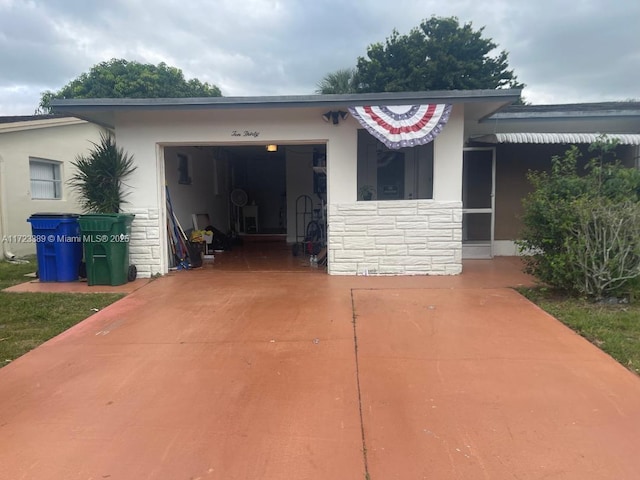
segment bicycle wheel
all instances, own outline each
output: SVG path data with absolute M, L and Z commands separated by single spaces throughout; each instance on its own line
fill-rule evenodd
M 308 242 L 319 242 L 322 237 L 322 231 L 319 222 L 312 220 L 307 226 L 305 240 Z

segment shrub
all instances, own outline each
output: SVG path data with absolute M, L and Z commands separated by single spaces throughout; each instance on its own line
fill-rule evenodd
M 123 148 L 118 148 L 112 136 L 107 134 L 102 134 L 99 145 L 92 142 L 94 146 L 87 155 L 78 155 L 72 164 L 77 170 L 67 183 L 79 194 L 81 205 L 85 212 L 98 213 L 118 213 L 126 195 L 123 190 L 123 179 L 132 174 L 136 169 L 132 156 L 124 152 Z
M 616 144 L 603 138 L 588 149 L 596 155 L 587 162 L 583 172 L 579 172 L 578 164 L 581 154 L 574 145 L 563 156 L 553 157 L 551 172 L 530 172 L 528 177 L 535 190 L 524 199 L 524 207 L 522 240 L 518 242 L 520 250 L 531 255 L 525 257 L 525 270 L 552 287 L 597 298 L 621 294 L 632 281 L 640 276 L 640 206 L 640 172 L 636 169 L 623 167 L 615 158 L 614 151 Z
M 572 235 L 566 243 L 568 257 L 572 262 L 575 278 L 574 290 L 589 297 L 600 298 L 609 295 L 620 295 L 640 274 L 640 203 L 625 201 L 615 202 L 602 198 L 595 203 L 584 201 L 576 201 L 576 213 L 578 221 L 571 230 Z

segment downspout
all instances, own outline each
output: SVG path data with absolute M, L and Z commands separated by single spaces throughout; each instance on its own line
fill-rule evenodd
M 8 244 L 5 240 L 6 225 L 5 200 L 4 175 L 4 161 L 1 155 L 0 158 L 0 240 L 3 257 L 10 261 L 14 261 L 17 256 L 7 249 Z

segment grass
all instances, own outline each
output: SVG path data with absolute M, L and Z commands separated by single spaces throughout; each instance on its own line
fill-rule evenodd
M 568 298 L 545 288 L 521 288 L 519 292 L 566 325 L 610 355 L 627 368 L 635 373 L 640 374 L 640 303 L 622 304 L 598 304 L 582 299 Z
M 95 309 L 101 309 L 123 297 L 123 294 L 97 294 L 8 293 L 0 291 L 0 367 L 5 365 L 83 320 L 93 314 Z M 13 264 L 0 260 L 0 290 L 28 280 L 24 275 L 32 272 L 37 268 L 32 258 L 30 264 Z

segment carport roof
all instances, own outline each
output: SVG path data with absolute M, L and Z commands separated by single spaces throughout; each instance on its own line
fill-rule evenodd
M 493 90 L 462 90 L 407 92 L 392 92 L 353 94 L 236 97 L 161 98 L 109 98 L 87 99 L 53 99 L 50 106 L 55 113 L 70 115 L 110 127 L 114 127 L 114 112 L 162 110 L 237 109 L 298 108 L 324 107 L 328 108 L 364 105 L 405 105 L 431 103 L 462 103 L 475 104 L 471 111 L 474 118 L 478 120 L 519 99 L 521 94 L 521 89 L 497 89 Z

